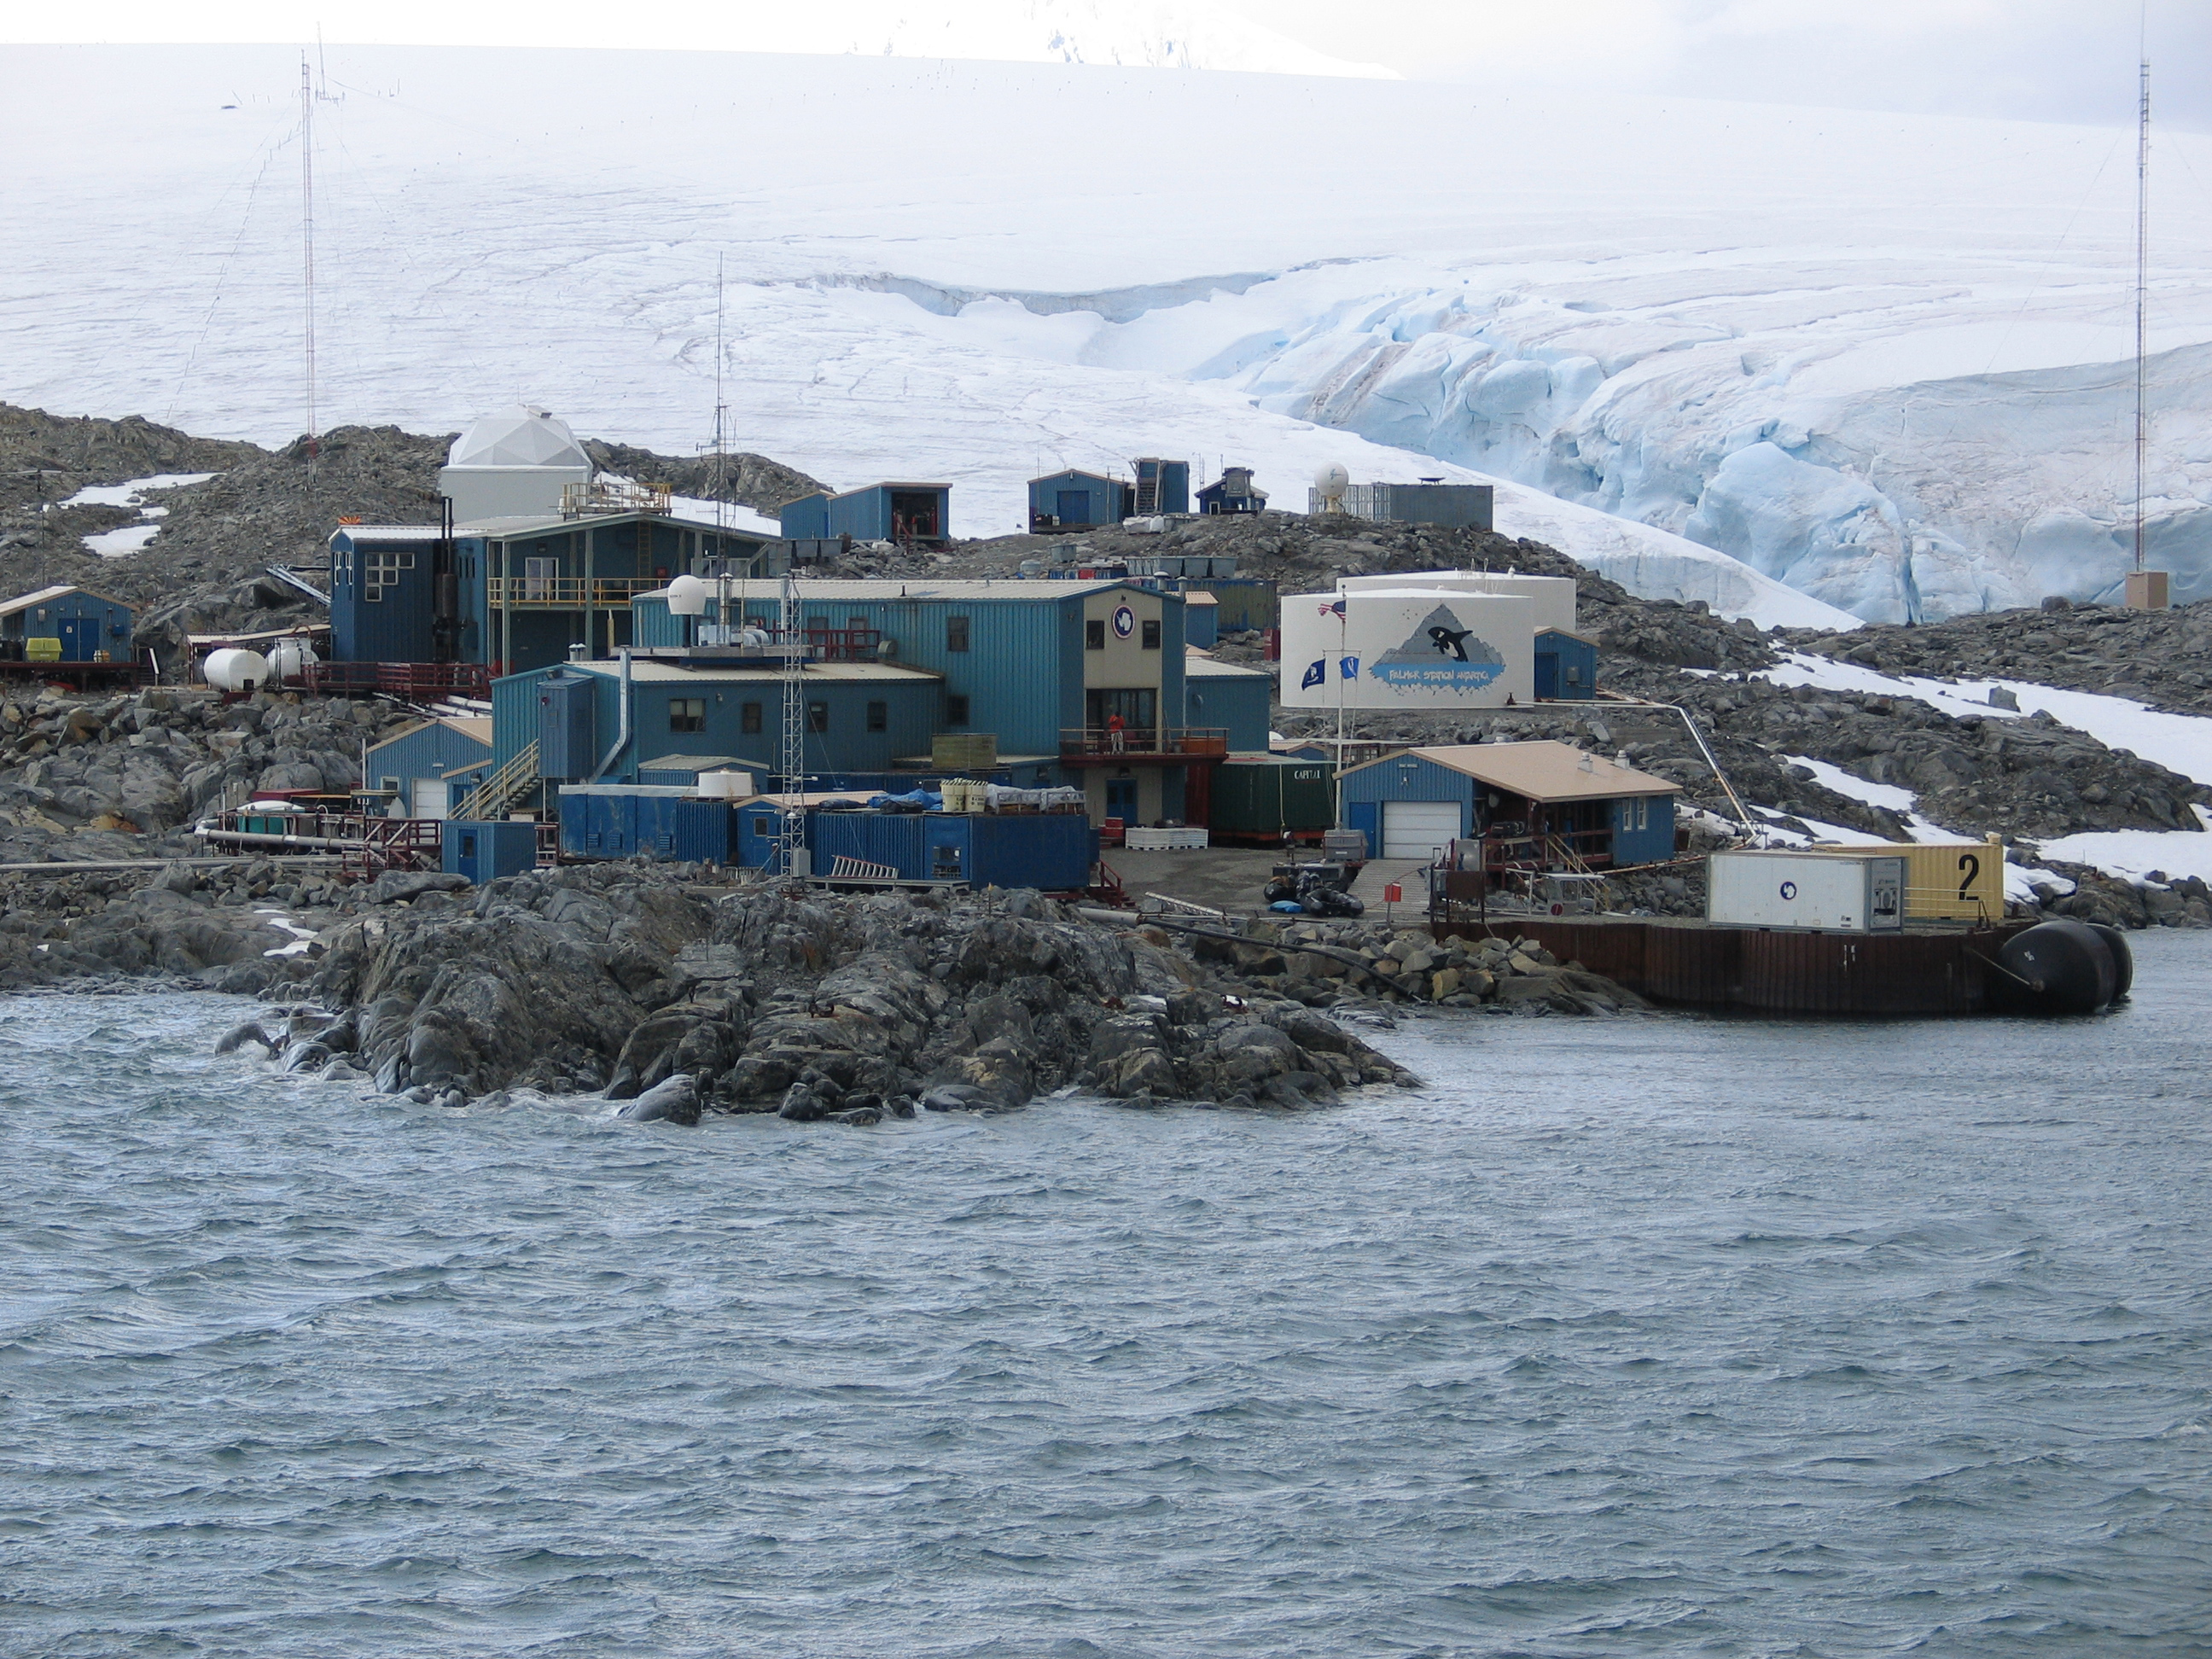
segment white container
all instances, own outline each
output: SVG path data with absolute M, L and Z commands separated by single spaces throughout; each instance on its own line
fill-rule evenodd
M 245 649 L 228 648 L 213 651 L 204 663 L 203 672 L 207 684 L 220 690 L 234 693 L 252 690 L 266 684 L 270 678 L 270 664 L 259 653 Z
M 697 793 L 702 799 L 737 800 L 747 798 L 753 793 L 752 777 L 750 772 L 731 769 L 705 771 L 698 775 Z
M 1133 827 L 1126 830 L 1126 845 L 1131 850 L 1200 850 L 1209 846 L 1209 831 L 1203 828 L 1161 829 Z
M 1900 856 L 1852 856 L 1827 853 L 1743 850 L 1713 854 L 1708 860 L 1708 921 L 1717 924 L 1762 928 L 1863 933 L 1902 931 L 1905 860 Z

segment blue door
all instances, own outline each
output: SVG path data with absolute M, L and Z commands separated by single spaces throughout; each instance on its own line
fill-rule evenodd
M 1109 780 L 1106 786 L 1106 816 L 1109 818 L 1118 819 L 1126 826 L 1138 821 L 1138 786 L 1135 780 Z
M 1559 694 L 1558 689 L 1559 657 L 1555 652 L 1539 652 L 1534 658 L 1534 689 L 1535 696 L 1540 700 L 1556 699 Z
M 63 618 L 57 624 L 58 635 L 61 642 L 61 660 L 73 662 L 91 661 L 99 640 L 98 623 L 95 619 L 80 618 Z
M 1088 490 L 1063 490 L 1057 493 L 1057 519 L 1060 525 L 1090 524 L 1091 520 L 1091 495 Z

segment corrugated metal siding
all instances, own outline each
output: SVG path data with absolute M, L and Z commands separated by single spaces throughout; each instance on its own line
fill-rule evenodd
M 1058 518 L 1061 523 L 1104 526 L 1120 523 L 1123 485 L 1100 475 L 1068 471 L 1030 482 L 1029 489 L 1031 516 Z M 1083 516 L 1072 518 L 1060 514 L 1060 498 L 1063 494 L 1081 495 L 1084 503 Z
M 363 771 L 363 785 L 376 788 L 381 777 L 391 776 L 404 780 L 436 776 L 455 768 L 489 763 L 492 749 L 445 725 L 434 721 L 419 729 L 387 740 L 367 750 Z
M 1224 834 L 1274 836 L 1285 830 L 1310 830 L 1325 829 L 1334 823 L 1334 793 L 1329 767 L 1322 763 L 1231 760 L 1216 768 L 1212 782 L 1210 828 Z
M 969 838 L 969 879 L 973 884 L 1066 892 L 1086 887 L 1097 855 L 1097 833 L 1083 814 L 1043 813 L 1034 815 L 978 815 L 966 818 Z
M 1345 804 L 1391 801 L 1455 801 L 1462 806 L 1462 834 L 1468 812 L 1473 811 L 1476 786 L 1473 779 L 1421 758 L 1410 756 L 1366 767 L 1346 775 L 1340 781 Z
M 895 868 L 902 880 L 926 879 L 926 843 L 921 814 L 810 812 L 806 834 L 816 875 L 827 875 L 837 856 L 854 857 Z
M 1672 796 L 1644 797 L 1648 803 L 1645 828 L 1639 830 L 1633 827 L 1634 799 L 1612 801 L 1613 858 L 1615 865 L 1623 866 L 1660 862 L 1673 857 L 1674 850 L 1674 799 Z
M 476 822 L 453 820 L 444 824 L 441 866 L 446 872 L 461 874 L 477 884 L 535 868 L 537 854 L 537 826 L 532 822 Z
M 816 538 L 828 536 L 828 496 L 817 492 L 786 505 L 780 511 L 779 520 L 781 535 L 787 538 Z
M 372 539 L 356 543 L 351 553 L 332 555 L 331 620 L 333 660 L 358 662 L 418 662 L 430 659 L 433 606 L 432 544 L 423 540 L 380 544 Z M 381 550 L 406 556 L 412 568 L 394 570 L 395 582 L 381 586 L 381 598 L 373 603 L 365 599 L 362 574 L 365 562 Z
M 1228 729 L 1227 747 L 1232 751 L 1262 751 L 1268 749 L 1273 682 L 1268 678 L 1206 677 L 1186 674 L 1185 725 L 1195 726 L 1221 726 Z
M 1277 587 L 1273 582 L 1248 578 L 1211 578 L 1186 584 L 1214 594 L 1218 601 L 1217 619 L 1220 631 L 1273 628 L 1279 621 Z

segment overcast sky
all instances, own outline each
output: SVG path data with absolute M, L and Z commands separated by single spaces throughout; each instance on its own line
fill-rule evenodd
M 1239 14 L 1334 57 L 1384 64 L 1407 76 L 1509 86 L 1545 82 L 1604 89 L 2105 124 L 2132 122 L 2139 16 L 2154 57 L 2157 118 L 2175 126 L 2212 131 L 2212 0 L 1168 0 L 1188 14 Z M 327 40 L 426 45 L 497 40 L 634 47 L 744 38 L 750 18 L 770 33 L 840 13 L 883 15 L 884 0 L 640 0 L 616 8 L 594 0 L 391 0 L 340 7 L 301 0 L 86 0 L 72 7 L 11 6 L 0 11 L 0 40 L 295 41 L 321 27 Z M 909 19 L 963 11 L 963 0 L 900 0 L 896 12 Z M 1024 9 L 1049 15 L 1057 4 L 1108 10 L 1119 0 L 1022 0 Z M 1162 11 L 1161 0 L 1127 0 L 1148 12 Z

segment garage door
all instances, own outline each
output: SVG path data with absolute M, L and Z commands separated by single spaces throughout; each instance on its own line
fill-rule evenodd
M 1455 802 L 1389 802 L 1382 803 L 1382 857 L 1427 860 L 1437 848 L 1443 848 L 1460 833 L 1462 807 Z

